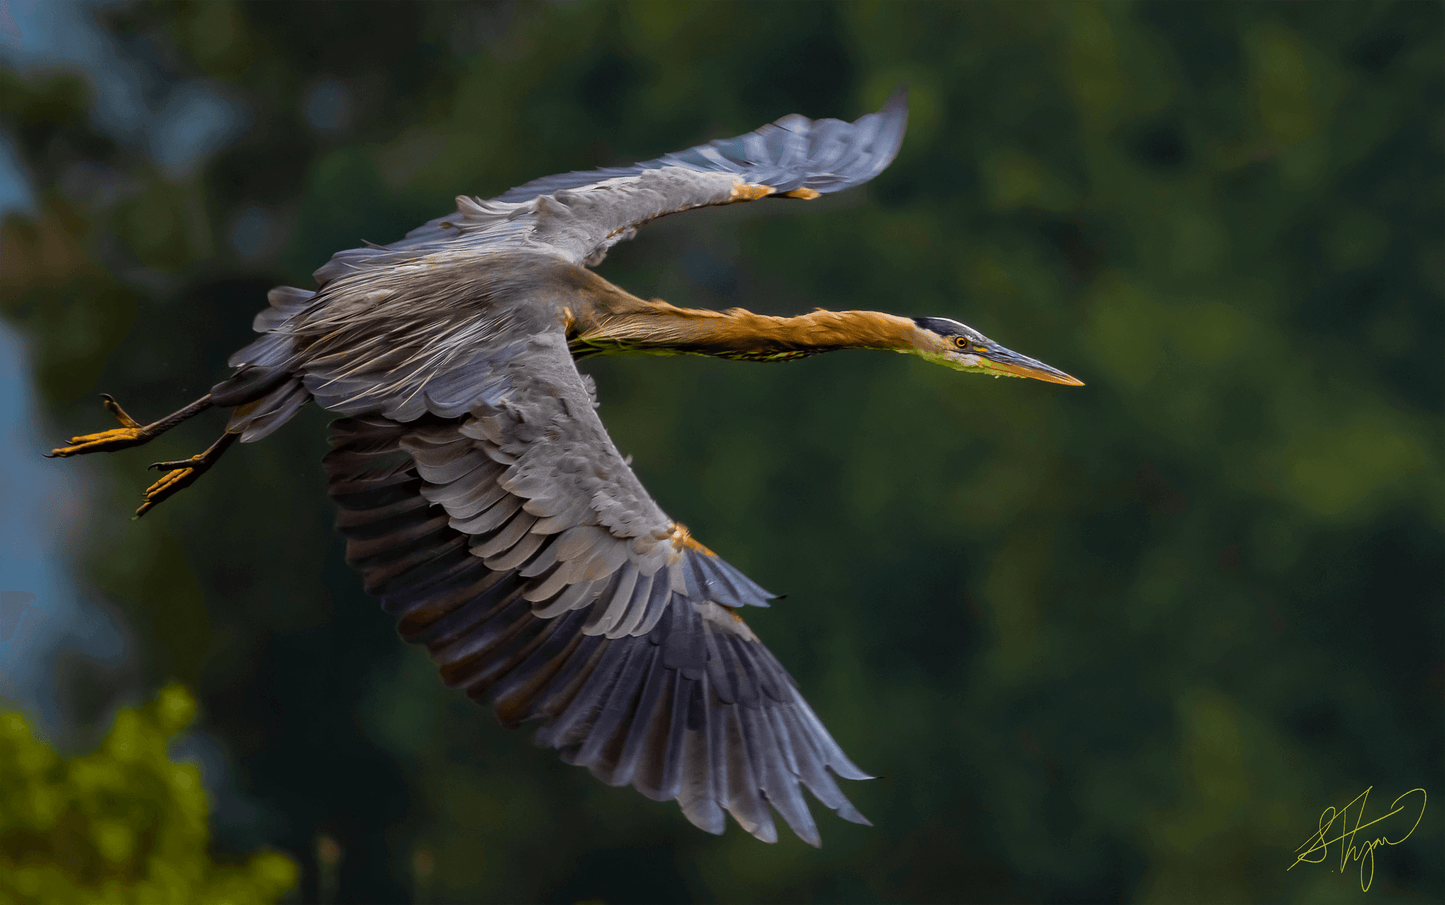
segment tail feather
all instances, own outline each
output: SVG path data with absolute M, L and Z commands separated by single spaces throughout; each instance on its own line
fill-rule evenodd
M 215 385 L 210 391 L 213 403 L 234 408 L 227 430 L 231 433 L 240 433 L 242 442 L 253 442 L 266 436 L 286 422 L 312 398 L 294 372 L 295 358 L 294 338 L 289 327 L 291 319 L 313 302 L 316 293 L 290 287 L 278 287 L 268 293 L 269 307 L 256 317 L 254 327 L 262 336 L 233 355 L 228 363 L 237 370 L 231 377 Z

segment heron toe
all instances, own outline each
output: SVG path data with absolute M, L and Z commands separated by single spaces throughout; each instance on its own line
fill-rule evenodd
M 151 438 L 142 428 L 118 428 L 72 438 L 66 446 L 53 449 L 46 457 L 65 457 L 103 451 L 112 451 L 143 444 Z
M 180 462 L 157 463 L 151 467 L 163 466 L 178 466 L 173 470 L 169 470 L 158 480 L 146 489 L 144 502 L 136 511 L 134 517 L 139 518 L 163 501 L 194 483 L 205 470 L 207 466 L 187 465 L 185 459 Z

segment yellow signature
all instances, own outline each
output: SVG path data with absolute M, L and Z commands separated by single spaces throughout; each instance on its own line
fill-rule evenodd
M 1328 845 L 1341 842 L 1340 869 L 1342 874 L 1351 859 L 1360 861 L 1361 889 L 1367 893 L 1372 883 L 1374 871 L 1374 849 L 1381 844 L 1396 845 L 1408 839 L 1423 817 L 1427 799 L 1426 790 L 1419 788 L 1413 789 L 1396 798 L 1389 813 L 1368 823 L 1360 824 L 1372 786 L 1340 810 L 1328 806 L 1322 813 L 1317 832 L 1295 851 L 1306 849 L 1287 870 L 1301 863 L 1322 863 L 1326 857 Z M 1417 793 L 1421 796 L 1420 809 L 1415 822 L 1401 838 L 1392 840 L 1384 835 L 1355 844 L 1355 836 L 1359 831 L 1382 821 L 1403 810 L 1399 802 Z M 1340 836 L 1327 840 L 1326 834 L 1338 819 L 1343 827 L 1348 827 L 1347 813 L 1357 802 L 1359 806 L 1353 828 L 1342 829 Z M 1319 857 L 1309 857 L 1317 852 Z

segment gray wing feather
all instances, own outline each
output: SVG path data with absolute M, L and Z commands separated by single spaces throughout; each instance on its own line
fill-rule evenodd
M 491 704 L 505 725 L 540 720 L 537 740 L 612 785 L 632 785 L 654 799 L 677 799 L 689 821 L 711 832 L 722 832 L 725 810 L 755 837 L 776 840 L 770 803 L 801 838 L 817 845 L 818 833 L 799 788 L 852 821 L 866 822 L 843 797 L 832 776 L 863 778 L 803 701 L 791 679 L 731 608 L 766 604 L 767 594 L 714 554 L 683 542 L 676 526 L 646 494 L 605 433 L 559 332 L 533 337 L 518 355 L 491 363 L 482 381 L 508 377 L 508 390 L 493 402 L 478 399 L 463 418 L 429 414 L 405 424 L 373 412 L 336 422 L 326 464 L 349 556 L 408 641 L 426 645 L 447 683 Z
M 542 252 L 576 264 L 597 265 L 612 245 L 633 236 L 637 228 L 658 217 L 690 209 L 760 197 L 760 193 L 737 193 L 738 186 L 762 186 L 778 195 L 800 191 L 824 194 L 843 190 L 872 180 L 893 161 L 901 145 L 907 118 L 906 90 L 898 88 L 880 110 L 849 123 L 833 119 L 810 120 L 795 113 L 752 132 L 632 165 L 544 177 L 512 189 L 490 200 L 459 196 L 457 211 L 410 231 L 404 239 L 385 246 L 369 246 L 340 252 L 314 274 L 320 286 L 359 272 L 433 256 L 453 258 L 499 250 Z
M 502 202 L 521 202 L 562 190 L 586 188 L 611 180 L 632 178 L 648 170 L 676 167 L 695 172 L 728 174 L 751 184 L 768 186 L 780 193 L 804 188 L 824 193 L 850 188 L 876 177 L 892 162 L 902 142 L 907 120 L 907 90 L 897 89 L 878 112 L 866 115 L 852 123 L 829 118 L 814 120 L 793 113 L 745 135 L 723 139 L 627 167 L 606 168 L 547 176 L 514 188 L 495 198 Z

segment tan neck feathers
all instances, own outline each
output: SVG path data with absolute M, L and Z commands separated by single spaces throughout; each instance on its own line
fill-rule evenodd
M 590 310 L 574 314 L 573 337 L 578 344 L 599 351 L 672 352 L 767 360 L 785 359 L 845 348 L 915 350 L 922 332 L 910 319 L 872 311 L 817 311 L 793 317 L 764 316 L 741 309 L 718 311 L 680 308 L 659 300 L 645 301 L 619 291 L 595 298 Z

